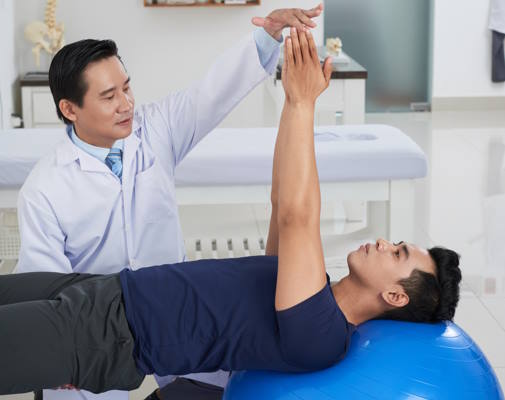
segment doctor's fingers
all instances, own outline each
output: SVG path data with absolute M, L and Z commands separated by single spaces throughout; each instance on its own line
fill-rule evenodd
M 302 10 L 302 11 L 307 17 L 312 18 L 317 17 L 320 15 L 321 15 L 323 9 L 323 5 L 322 3 L 317 6 L 311 9 L 307 10 Z
M 306 25 L 300 21 L 297 17 L 293 16 L 294 17 L 290 18 L 286 26 L 287 27 L 293 28 L 298 30 L 301 31 L 305 29 L 307 29 Z
M 298 21 L 298 24 L 296 26 L 294 25 L 296 28 L 300 29 L 304 27 L 309 27 L 314 28 L 318 25 L 300 9 L 296 9 L 294 12 L 295 19 L 299 20 Z

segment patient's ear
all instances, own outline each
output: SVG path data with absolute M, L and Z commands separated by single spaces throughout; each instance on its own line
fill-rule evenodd
M 409 298 L 403 287 L 399 283 L 391 286 L 385 291 L 381 293 L 383 299 L 389 306 L 396 307 L 403 307 L 409 303 Z
M 77 118 L 77 116 L 75 112 L 76 105 L 70 101 L 65 99 L 61 99 L 59 102 L 59 108 L 64 117 L 69 120 L 73 122 L 75 122 Z

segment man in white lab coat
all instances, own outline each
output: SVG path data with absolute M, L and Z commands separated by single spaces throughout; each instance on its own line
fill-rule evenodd
M 50 154 L 39 161 L 21 189 L 18 206 L 21 248 L 16 272 L 49 271 L 60 272 L 113 273 L 125 268 L 137 269 L 141 267 L 185 261 L 185 253 L 174 192 L 174 169 L 187 153 L 208 133 L 256 86 L 276 69 L 283 27 L 291 26 L 299 28 L 316 26 L 311 19 L 321 14 L 322 5 L 310 10 L 290 9 L 276 10 L 264 18 L 254 18 L 252 22 L 260 28 L 217 59 L 202 80 L 189 88 L 169 95 L 159 101 L 143 105 L 135 109 L 130 79 L 112 41 L 85 40 L 67 45 L 53 58 L 49 74 L 50 85 L 58 115 L 67 125 L 68 137 Z M 82 391 L 46 390 L 43 395 L 44 400 L 65 399 L 128 399 L 128 392 L 113 392 L 97 395 Z M 200 374 L 191 378 L 214 383 L 225 383 L 228 373 Z M 189 393 L 184 387 L 185 395 L 195 398 L 218 398 L 221 394 Z M 167 377 L 157 380 L 161 387 L 174 378 Z M 166 391 L 173 398 L 181 397 L 175 389 Z

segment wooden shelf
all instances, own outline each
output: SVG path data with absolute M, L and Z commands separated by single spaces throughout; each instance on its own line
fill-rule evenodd
M 169 4 L 165 3 L 155 4 L 150 4 L 145 0 L 144 1 L 144 6 L 147 7 L 220 7 L 253 6 L 258 6 L 261 4 L 261 0 L 248 1 L 247 3 L 243 4 L 225 4 L 224 1 L 221 3 L 216 3 L 211 0 L 207 1 L 209 2 L 203 3 L 198 2 L 191 4 Z

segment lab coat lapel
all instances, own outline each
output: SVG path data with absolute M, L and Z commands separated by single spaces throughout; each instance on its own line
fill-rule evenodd
M 57 147 L 57 161 L 59 165 L 66 165 L 77 160 L 82 171 L 93 172 L 105 172 L 112 173 L 108 167 L 97 159 L 79 148 L 74 144 L 68 136 L 66 136 L 62 143 Z
M 90 155 L 86 152 L 79 148 L 77 150 L 80 166 L 82 171 L 91 172 L 101 172 L 112 173 L 112 171 L 102 162 L 96 158 Z
M 130 176 L 130 170 L 133 164 L 132 163 L 133 159 L 135 156 L 138 148 L 140 144 L 140 138 L 138 137 L 139 133 L 139 128 L 137 124 L 136 124 L 134 119 L 134 123 L 133 127 L 132 132 L 129 136 L 124 139 L 123 158 L 123 177 Z M 135 175 L 135 173 L 132 174 Z
M 77 148 L 71 141 L 69 137 L 66 135 L 62 142 L 59 143 L 56 150 L 57 156 L 57 165 L 66 165 L 78 159 Z

